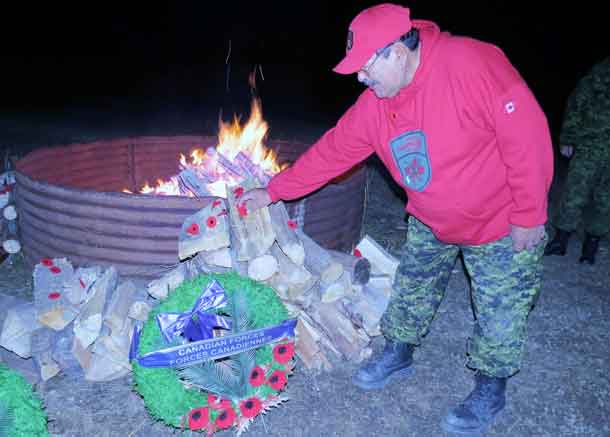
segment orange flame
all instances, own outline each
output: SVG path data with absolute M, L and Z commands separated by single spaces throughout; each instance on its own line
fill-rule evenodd
M 254 98 L 251 103 L 251 111 L 249 119 L 243 127 L 240 123 L 240 119 L 235 115 L 232 122 L 225 122 L 219 120 L 218 144 L 211 150 L 193 149 L 188 158 L 180 153 L 179 160 L 181 170 L 189 169 L 195 173 L 211 176 L 213 181 L 206 184 L 206 188 L 213 196 L 226 197 L 226 188 L 236 185 L 240 182 L 240 178 L 228 171 L 218 162 L 222 156 L 234 164 L 237 154 L 245 155 L 256 167 L 266 174 L 272 176 L 283 169 L 277 161 L 277 154 L 272 150 L 267 148 L 264 143 L 268 130 L 268 125 L 262 115 L 260 99 Z M 180 189 L 180 176 L 176 175 L 171 177 L 168 181 L 158 179 L 154 188 L 147 183 L 141 188 L 140 193 L 162 195 L 185 195 Z M 122 192 L 130 193 L 129 189 Z M 194 196 L 189 191 L 188 196 Z

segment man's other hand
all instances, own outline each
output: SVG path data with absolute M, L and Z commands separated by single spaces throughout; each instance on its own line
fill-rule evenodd
M 240 201 L 246 204 L 247 209 L 253 212 L 259 209 L 267 206 L 271 203 L 271 199 L 269 194 L 265 188 L 256 188 L 246 192 L 241 196 Z
M 511 231 L 510 235 L 513 243 L 513 249 L 518 252 L 519 252 L 525 249 L 531 250 L 536 246 L 541 243 L 545 235 L 545 229 L 544 225 L 540 225 L 533 227 L 522 227 L 514 225 L 511 225 Z

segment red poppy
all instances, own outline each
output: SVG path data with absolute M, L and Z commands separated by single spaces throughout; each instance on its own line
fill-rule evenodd
M 41 264 L 47 267 L 49 267 L 53 266 L 53 260 L 49 258 L 44 258 L 41 260 Z
M 268 381 L 268 385 L 275 390 L 279 390 L 283 389 L 287 382 L 286 374 L 285 372 L 280 370 L 275 370 L 269 378 Z
M 283 364 L 287 363 L 294 355 L 294 343 L 286 343 L 284 344 L 280 344 L 276 345 L 273 349 L 273 354 L 274 358 L 278 363 Z
M 217 220 L 215 216 L 211 216 L 207 218 L 206 223 L 207 227 L 210 228 L 214 228 L 217 224 Z
M 214 208 L 220 205 L 221 205 L 221 201 L 219 200 L 215 200 L 212 204 L 212 208 Z
M 48 294 L 48 298 L 52 300 L 55 300 L 60 298 L 61 296 L 62 295 L 58 292 L 52 292 Z
M 226 429 L 232 426 L 236 418 L 236 414 L 232 407 L 223 410 L 218 416 L 215 421 L 216 426 L 220 429 Z
M 82 279 L 83 278 L 79 278 L 79 282 L 82 288 L 86 288 L 86 284 L 85 283 Z
M 239 406 L 241 412 L 244 417 L 248 418 L 252 418 L 259 414 L 262 408 L 262 402 L 256 397 L 252 397 L 245 400 L 241 401 Z
M 213 394 L 209 393 L 208 394 L 208 399 L 207 399 L 209 407 L 215 410 L 222 410 L 230 408 L 232 408 L 232 404 L 230 400 L 226 399 L 222 399 L 218 398 L 219 397 Z
M 265 381 L 265 373 L 263 369 L 259 366 L 255 366 L 252 370 L 249 377 L 249 381 L 252 386 L 257 387 L 261 386 Z
M 297 229 L 298 225 L 296 221 L 292 220 L 288 220 L 287 223 L 288 227 L 293 230 Z
M 245 203 L 243 203 L 238 205 L 237 206 L 238 212 L 241 217 L 244 217 L 248 215 L 248 213 L 247 208 Z
M 354 249 L 353 254 L 354 256 L 358 257 L 362 257 L 362 255 L 359 249 Z
M 208 426 L 209 422 L 209 411 L 207 407 L 196 408 L 191 410 L 188 415 L 189 427 L 190 430 L 199 430 L 204 429 Z
M 237 187 L 233 192 L 234 194 L 236 199 L 238 199 L 242 196 L 244 192 L 244 188 L 242 187 Z
M 61 271 L 60 267 L 54 266 L 50 268 L 50 271 L 55 274 L 59 274 Z
M 199 234 L 199 226 L 197 223 L 193 223 L 187 228 L 186 232 L 191 235 L 195 235 Z

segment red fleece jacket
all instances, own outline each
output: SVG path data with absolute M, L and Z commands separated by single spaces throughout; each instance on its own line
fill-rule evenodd
M 530 228 L 547 221 L 547 196 L 553 174 L 552 146 L 547 120 L 531 91 L 500 49 L 484 42 L 440 32 L 436 24 L 416 19 L 415 24 L 421 31 L 421 60 L 413 81 L 393 98 L 378 99 L 371 90 L 364 91 L 356 102 L 326 134 L 306 151 L 293 165 L 274 177 L 267 187 L 272 201 L 294 199 L 312 192 L 374 153 L 383 161 L 396 181 L 405 189 L 408 199 L 406 210 L 431 228 L 437 238 L 448 243 L 475 245 L 494 241 L 509 235 L 511 224 Z

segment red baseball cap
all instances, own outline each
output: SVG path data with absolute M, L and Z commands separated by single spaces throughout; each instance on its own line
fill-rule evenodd
M 340 74 L 351 74 L 359 71 L 376 51 L 396 40 L 412 28 L 409 8 L 389 3 L 385 3 L 365 9 L 356 16 L 349 26 L 346 49 L 346 57 L 332 70 Z

